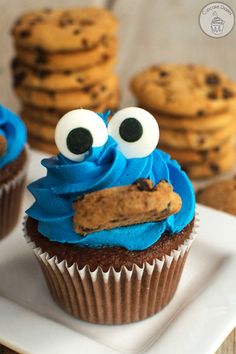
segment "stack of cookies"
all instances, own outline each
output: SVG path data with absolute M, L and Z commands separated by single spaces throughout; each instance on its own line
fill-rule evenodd
M 140 106 L 149 110 L 157 118 L 160 128 L 160 147 L 168 153 L 175 159 L 179 161 L 190 177 L 194 179 L 209 177 L 229 169 L 235 164 L 235 148 L 234 144 L 236 121 L 235 115 L 236 99 L 236 84 L 214 69 L 195 65 L 165 64 L 160 64 L 147 69 L 137 74 L 131 81 L 131 88 L 138 100 Z
M 32 146 L 51 153 L 57 152 L 54 142 L 54 129 L 59 119 L 68 111 L 79 108 L 84 108 L 94 110 L 98 112 L 103 112 L 109 109 L 114 110 L 119 106 L 119 94 L 117 77 L 114 72 L 114 66 L 116 62 L 117 50 L 117 20 L 108 10 L 101 8 L 76 8 L 72 9 L 54 10 L 46 9 L 25 14 L 17 20 L 12 30 L 14 40 L 16 55 L 12 63 L 13 79 L 15 91 L 22 103 L 22 110 L 21 115 L 27 126 L 29 134 L 29 141 Z

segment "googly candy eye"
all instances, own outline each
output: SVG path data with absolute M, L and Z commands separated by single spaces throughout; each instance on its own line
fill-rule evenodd
M 117 142 L 119 150 L 129 159 L 132 158 L 141 158 L 145 157 L 149 155 L 153 152 L 157 145 L 159 140 L 159 128 L 158 124 L 155 119 L 150 113 L 145 110 L 141 108 L 135 107 L 129 107 L 124 109 L 120 110 L 113 116 L 108 125 L 108 132 L 113 138 Z
M 59 152 L 67 158 L 73 161 L 81 161 L 85 158 L 89 151 L 93 147 L 98 147 L 103 145 L 107 142 L 108 134 L 107 129 L 105 124 L 98 114 L 92 111 L 84 109 L 79 109 L 68 112 L 64 115 L 60 120 L 57 125 L 55 131 L 55 142 Z

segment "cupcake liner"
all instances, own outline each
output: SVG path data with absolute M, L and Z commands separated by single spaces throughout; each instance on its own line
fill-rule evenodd
M 54 300 L 58 305 L 73 316 L 85 321 L 102 324 L 122 324 L 129 323 L 141 320 L 153 315 L 166 306 L 172 298 L 177 288 L 188 253 L 197 234 L 198 224 L 198 216 L 196 215 L 192 232 L 187 240 L 169 255 L 164 256 L 162 260 L 155 259 L 152 264 L 146 263 L 141 267 L 134 264 L 130 271 L 123 265 L 120 271 L 116 271 L 112 266 L 106 273 L 99 266 L 95 271 L 91 271 L 87 265 L 82 269 L 78 269 L 77 263 L 69 266 L 65 260 L 59 262 L 56 256 L 52 257 L 46 252 L 44 252 L 32 242 L 24 226 L 25 236 L 27 242 L 33 250 L 45 276 L 49 289 Z
M 26 180 L 27 166 L 27 156 L 26 157 L 26 161 L 22 167 L 14 177 L 10 180 L 3 184 L 0 188 L 0 218 L 1 216 L 0 225 L 0 240 L 7 236 L 7 234 L 11 232 L 16 225 L 19 217 L 21 204 L 23 193 L 24 188 Z M 26 148 L 26 154 L 28 156 L 27 149 Z

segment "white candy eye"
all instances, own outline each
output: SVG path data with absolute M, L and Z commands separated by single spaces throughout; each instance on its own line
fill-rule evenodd
M 109 123 L 108 128 L 108 132 L 118 144 L 119 150 L 128 158 L 142 158 L 147 156 L 151 154 L 157 146 L 159 139 L 159 127 L 154 117 L 150 113 L 145 110 L 141 108 L 135 107 L 128 107 L 117 112 L 112 118 Z
M 75 161 L 82 161 L 89 152 L 90 148 L 102 146 L 106 143 L 108 136 L 107 129 L 105 124 L 98 114 L 92 111 L 84 109 L 78 109 L 69 112 L 62 117 L 58 123 L 56 127 L 55 134 L 55 142 L 60 153 L 70 160 Z

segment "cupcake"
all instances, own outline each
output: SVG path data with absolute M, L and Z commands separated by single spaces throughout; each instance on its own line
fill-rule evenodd
M 214 18 L 212 20 L 211 24 L 211 28 L 212 32 L 216 35 L 218 35 L 222 33 L 224 29 L 224 25 L 225 21 L 222 18 L 218 17 L 217 13 L 215 11 L 214 13 Z
M 12 112 L 0 105 L 0 219 L 0 239 L 4 238 L 16 225 L 19 215 L 22 197 L 26 174 L 27 159 L 25 146 L 26 142 L 26 129 L 22 121 Z
M 195 200 L 194 191 L 190 181 L 177 162 L 170 159 L 169 155 L 156 148 L 159 137 L 159 127 L 153 116 L 142 108 L 130 107 L 118 111 L 108 120 L 109 112 L 103 115 L 84 109 L 71 111 L 62 117 L 55 130 L 55 142 L 60 152 L 57 156 L 42 160 L 42 164 L 47 170 L 46 176 L 30 184 L 29 189 L 36 201 L 27 211 L 28 217 L 25 224 L 25 235 L 36 256 L 42 269 L 53 298 L 57 304 L 70 314 L 80 319 L 94 323 L 109 324 L 120 324 L 138 321 L 153 315 L 167 305 L 173 297 L 178 285 L 186 258 L 196 233 Z

